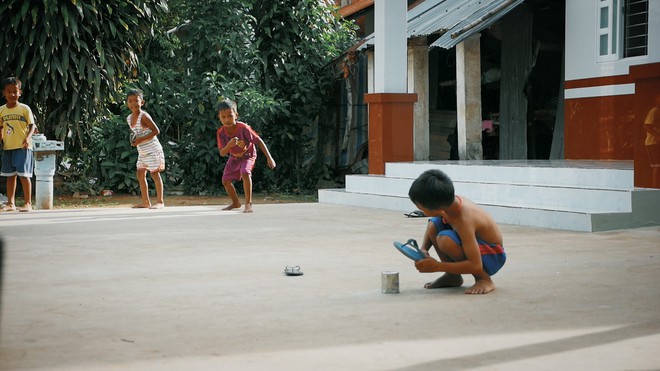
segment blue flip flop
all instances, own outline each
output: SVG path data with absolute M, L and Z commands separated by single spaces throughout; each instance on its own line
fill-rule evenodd
M 392 244 L 403 254 L 407 257 L 415 261 L 421 260 L 427 257 L 424 254 L 419 248 L 416 240 L 410 238 L 404 245 L 400 242 L 396 241 Z

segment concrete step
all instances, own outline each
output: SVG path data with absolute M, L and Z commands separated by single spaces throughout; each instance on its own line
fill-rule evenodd
M 587 213 L 570 212 L 532 208 L 510 207 L 495 205 L 485 205 L 481 204 L 499 223 L 517 225 L 542 227 L 556 229 L 583 231 L 591 231 L 591 216 Z M 325 203 L 346 205 L 396 211 L 400 211 L 404 214 L 416 209 L 415 205 L 406 197 L 391 196 L 348 192 L 344 189 L 326 189 L 319 191 L 319 203 Z
M 556 186 L 552 186 L 532 184 L 498 182 L 454 181 L 454 187 L 457 194 L 467 197 L 477 203 L 511 207 L 534 208 L 582 212 L 627 212 L 632 211 L 632 205 L 630 190 Z M 407 197 L 408 191 L 414 179 L 364 175 L 348 175 L 346 179 L 346 191 L 352 193 Z
M 318 192 L 319 203 L 337 204 L 342 205 L 364 207 L 389 210 L 407 212 L 416 209 L 415 205 L 411 202 L 407 196 L 382 195 L 369 193 L 364 193 L 350 192 L 345 189 L 320 189 Z
M 457 194 L 471 199 L 489 211 L 499 223 L 591 232 L 597 231 L 660 225 L 660 190 L 634 188 L 632 162 L 617 161 L 453 161 L 442 162 L 386 163 L 386 175 L 350 175 L 346 177 L 346 188 L 319 190 L 319 202 L 376 208 L 409 212 L 416 209 L 407 195 L 410 186 L 415 178 L 427 169 L 436 168 L 444 171 L 452 178 Z
M 409 178 L 414 179 L 425 170 L 432 169 L 439 169 L 445 172 L 454 182 L 463 181 L 498 183 L 508 183 L 581 188 L 612 189 L 628 190 L 634 188 L 634 175 L 632 162 L 617 161 L 508 161 L 486 160 L 488 161 L 446 161 L 403 163 L 386 163 L 386 176 L 391 177 Z

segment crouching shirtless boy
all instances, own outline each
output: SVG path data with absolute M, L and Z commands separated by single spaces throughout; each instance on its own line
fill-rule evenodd
M 429 289 L 461 286 L 463 282 L 462 274 L 472 274 L 475 279 L 475 284 L 466 290 L 465 294 L 485 294 L 494 290 L 495 286 L 491 278 L 505 263 L 506 255 L 503 249 L 503 238 L 499 228 L 492 216 L 479 206 L 466 198 L 455 195 L 453 183 L 447 175 L 439 170 L 428 170 L 419 176 L 410 187 L 409 198 L 425 215 L 432 217 L 429 221 L 420 248 L 427 258 L 414 262 L 419 272 L 446 272 L 440 277 L 424 286 Z M 432 246 L 441 260 L 430 258 L 429 251 Z

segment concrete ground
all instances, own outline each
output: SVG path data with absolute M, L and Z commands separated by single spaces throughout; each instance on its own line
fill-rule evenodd
M 660 227 L 593 233 L 563 231 L 503 225 L 508 263 L 494 278 L 498 290 L 485 296 L 472 296 L 461 293 L 474 280 L 467 275 L 464 288 L 426 290 L 421 287 L 438 274 L 418 274 L 412 262 L 393 248 L 392 240 L 420 239 L 426 218 L 406 218 L 399 212 L 312 203 L 308 204 L 256 205 L 254 214 L 220 210 L 217 206 L 170 207 L 162 210 L 102 209 L 44 211 L 0 214 L 0 234 L 4 240 L 5 256 L 0 323 L 0 370 L 386 370 L 659 370 L 660 364 Z M 400 275 L 400 294 L 381 294 L 381 271 L 396 270 Z M 305 275 L 290 278 L 282 273 L 285 266 L 299 265 Z

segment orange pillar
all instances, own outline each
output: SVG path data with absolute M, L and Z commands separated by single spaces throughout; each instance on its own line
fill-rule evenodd
M 368 105 L 369 131 L 369 140 L 368 144 L 369 152 L 368 160 L 369 174 L 385 174 L 385 162 L 408 162 L 414 160 L 413 135 L 413 106 L 417 99 L 417 94 L 401 93 L 374 93 L 365 95 L 364 100 Z

